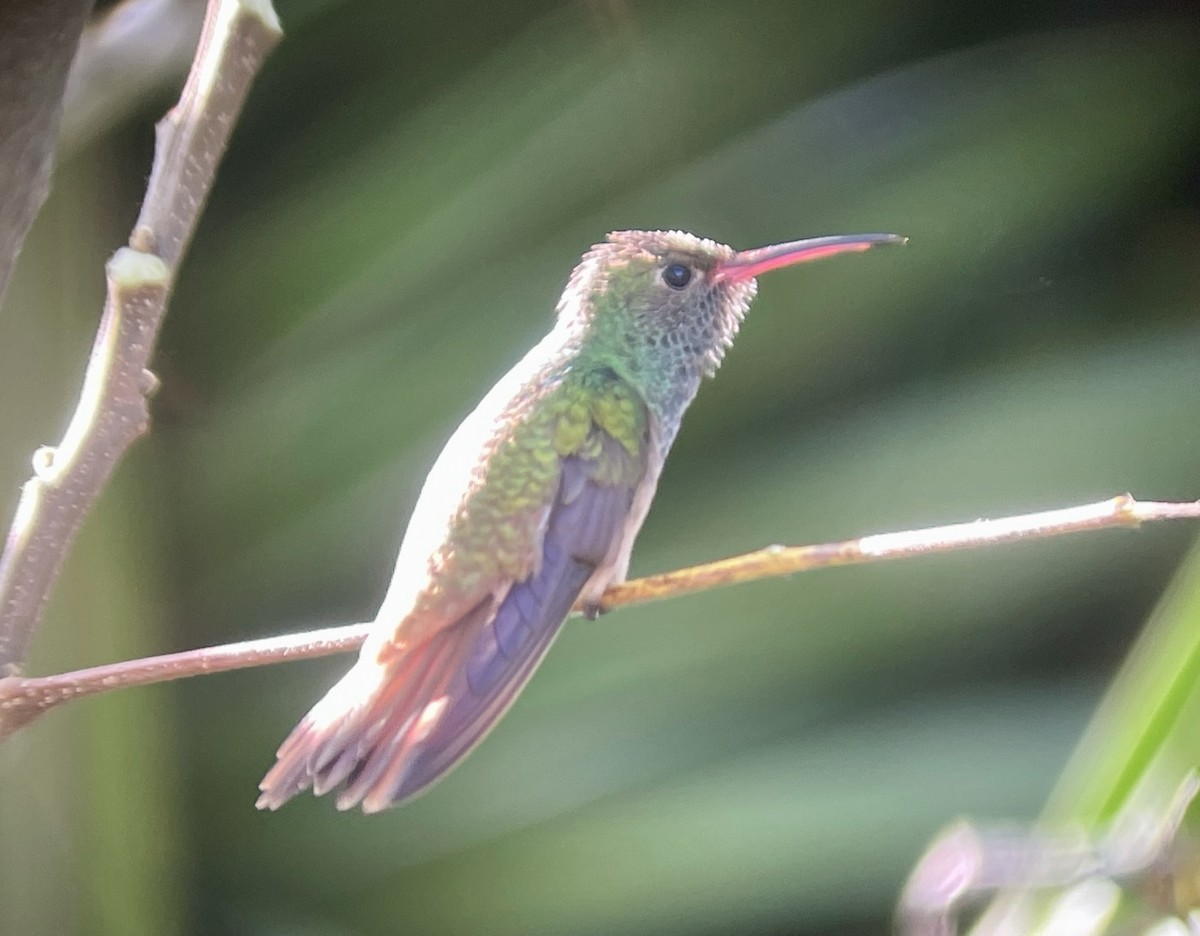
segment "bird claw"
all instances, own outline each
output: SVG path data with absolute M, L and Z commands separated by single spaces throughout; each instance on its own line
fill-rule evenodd
M 607 613 L 611 610 L 598 602 L 584 602 L 582 608 L 583 616 L 590 621 L 595 621 L 602 615 Z

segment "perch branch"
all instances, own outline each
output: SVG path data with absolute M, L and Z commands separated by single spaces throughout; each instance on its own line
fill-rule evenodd
M 1137 526 L 1144 522 L 1168 519 L 1200 519 L 1200 501 L 1180 503 L 1137 501 L 1128 493 L 1086 505 L 995 519 L 987 519 L 889 534 L 879 534 L 840 542 L 796 547 L 771 546 L 754 552 L 685 569 L 660 574 L 613 586 L 602 597 L 604 609 L 651 601 L 734 584 L 829 567 L 916 556 L 1120 526 Z
M 154 164 L 143 205 L 129 243 L 108 262 L 108 298 L 85 375 L 80 402 L 58 447 L 41 447 L 33 457 L 34 475 L 25 483 L 0 561 L 0 677 L 19 675 L 32 636 L 76 532 L 126 450 L 148 427 L 147 399 L 157 384 L 148 367 L 178 265 L 193 233 L 230 134 L 254 76 L 281 33 L 269 0 L 211 0 L 197 53 L 178 104 L 157 125 Z
M 983 520 L 898 533 L 873 535 L 839 542 L 797 547 L 774 546 L 742 555 L 611 586 L 602 597 L 603 609 L 612 609 L 719 587 L 827 567 L 903 558 L 1112 527 L 1133 526 L 1153 520 L 1200 518 L 1200 501 L 1183 503 L 1139 502 L 1127 494 L 1091 504 L 992 520 Z M 45 711 L 68 700 L 113 690 L 206 674 L 354 651 L 364 642 L 370 625 L 354 624 L 122 662 L 45 677 L 0 679 L 0 740 Z

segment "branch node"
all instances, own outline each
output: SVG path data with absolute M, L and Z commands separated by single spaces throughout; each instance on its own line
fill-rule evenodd
M 154 232 L 147 224 L 137 224 L 130 235 L 129 246 L 134 249 L 142 252 L 158 254 L 158 244 Z
M 37 479 L 46 484 L 53 484 L 57 478 L 54 469 L 55 460 L 57 453 L 57 446 L 43 445 L 36 450 L 31 459 L 32 469 Z
M 143 369 L 140 376 L 139 388 L 144 398 L 152 398 L 159 390 L 161 383 L 160 379 L 150 369 Z
M 126 289 L 160 286 L 165 289 L 170 284 L 170 271 L 165 262 L 156 254 L 131 247 L 123 247 L 117 250 L 106 266 L 107 275 L 114 285 Z

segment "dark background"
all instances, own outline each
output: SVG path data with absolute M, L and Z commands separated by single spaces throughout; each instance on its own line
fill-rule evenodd
M 1200 11 L 1194 3 L 483 2 L 280 0 L 286 37 L 254 88 L 178 286 L 159 351 L 155 423 L 88 522 L 35 645 L 32 673 L 371 617 L 381 597 L 408 513 L 431 460 L 459 418 L 550 325 L 554 302 L 579 254 L 613 228 L 682 228 L 743 247 L 822 233 L 891 230 L 911 236 L 910 246 L 769 275 L 725 367 L 687 417 L 633 561 L 639 575 L 781 542 L 804 543 L 1074 504 L 1126 491 L 1163 500 L 1199 495 Z M 703 594 L 570 624 L 514 711 L 459 771 L 416 804 L 369 820 L 308 797 L 271 816 L 253 810 L 256 784 L 283 735 L 350 662 L 344 658 L 213 677 L 80 703 L 50 715 L 0 748 L 0 930 L 24 934 L 838 934 L 886 932 L 898 887 L 931 834 L 954 817 L 1029 819 L 1037 813 L 1104 688 L 1182 558 L 1193 531 L 1178 524 L 826 572 Z M 8 517 L 33 448 L 62 434 L 103 297 L 102 262 L 128 235 L 149 167 L 152 124 L 178 91 L 160 83 L 83 132 L 68 121 L 55 193 L 34 230 L 0 321 L 0 504 Z

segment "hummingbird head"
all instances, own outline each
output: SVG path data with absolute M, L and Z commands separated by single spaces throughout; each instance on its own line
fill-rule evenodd
M 907 239 L 893 234 L 849 235 L 813 238 L 739 252 L 728 246 L 679 231 L 616 231 L 586 253 L 573 273 L 559 305 L 559 323 L 579 330 L 584 342 L 605 355 L 617 370 L 641 389 L 651 401 L 670 388 L 698 385 L 701 376 L 713 376 L 732 342 L 756 290 L 756 275 L 779 267 L 848 251 L 862 251 L 881 243 L 902 243 Z

